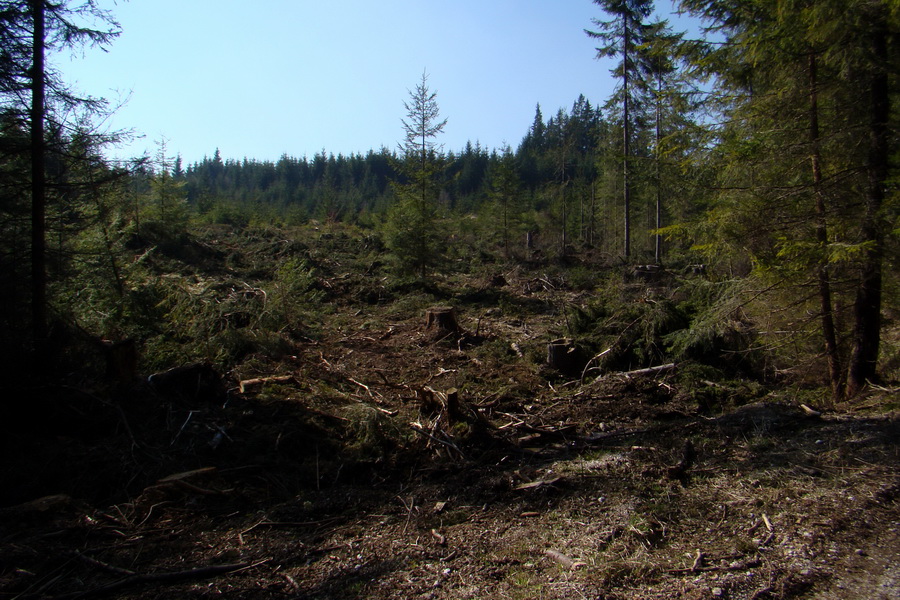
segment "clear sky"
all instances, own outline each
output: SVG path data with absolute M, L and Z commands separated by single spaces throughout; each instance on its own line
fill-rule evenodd
M 438 141 L 447 150 L 461 150 L 469 140 L 491 149 L 508 143 L 515 149 L 532 123 L 538 102 L 546 119 L 562 107 L 568 109 L 582 92 L 593 104 L 601 104 L 613 90 L 609 61 L 596 61 L 595 43 L 582 32 L 601 11 L 589 0 L 257 0 L 98 0 L 122 25 L 122 34 L 105 52 L 90 50 L 71 58 L 67 54 L 54 58 L 66 81 L 81 93 L 105 97 L 113 103 L 128 99 L 109 122 L 114 129 L 131 129 L 144 137 L 108 153 L 119 158 L 156 152 L 156 142 L 165 137 L 170 155 L 181 154 L 186 165 L 220 150 L 222 158 L 276 160 L 282 155 L 311 157 L 319 151 L 347 154 L 385 147 L 395 149 L 402 136 L 403 103 L 426 70 L 447 126 Z M 669 11 L 670 1 L 660 0 L 659 8 Z

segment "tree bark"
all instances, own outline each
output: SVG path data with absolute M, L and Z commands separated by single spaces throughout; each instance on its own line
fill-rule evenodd
M 425 327 L 426 331 L 434 332 L 437 335 L 442 336 L 460 333 L 462 330 L 458 323 L 455 309 L 451 307 L 434 307 L 426 310 L 426 320 Z
M 661 228 L 662 218 L 661 162 L 661 108 L 663 83 L 661 74 L 659 74 L 657 80 L 656 114 L 655 133 L 655 182 L 656 186 L 655 219 L 655 227 L 657 231 Z M 656 264 L 661 264 L 662 244 L 662 239 L 660 234 L 656 233 L 654 237 L 654 256 Z
M 817 269 L 817 279 L 820 303 L 822 330 L 833 400 L 837 402 L 843 395 L 843 378 L 835 327 L 827 251 L 828 238 L 827 231 L 827 211 L 822 183 L 820 141 L 818 114 L 817 56 L 812 52 L 809 57 L 809 80 L 810 92 L 809 131 L 811 146 L 811 158 L 815 203 L 815 232 L 821 255 Z
M 860 271 L 860 276 L 854 307 L 854 321 L 853 344 L 848 373 L 847 396 L 854 396 L 875 379 L 880 342 L 882 287 L 882 268 L 884 248 L 884 234 L 880 214 L 885 195 L 885 184 L 888 174 L 888 126 L 890 107 L 889 97 L 887 23 L 886 6 L 879 6 L 871 38 L 873 72 L 870 86 L 869 153 L 867 169 L 867 188 L 865 202 L 865 213 L 861 230 L 862 241 L 869 244 Z
M 47 286 L 46 263 L 46 195 L 44 139 L 45 99 L 45 67 L 44 63 L 45 35 L 44 0 L 31 0 L 31 7 L 33 22 L 31 84 L 32 97 L 30 114 L 31 124 L 31 168 L 32 172 L 31 189 L 31 221 L 32 331 L 36 351 L 41 354 L 47 338 Z
M 623 197 L 624 219 L 624 258 L 629 259 L 631 253 L 630 222 L 630 193 L 629 170 L 630 139 L 629 116 L 629 83 L 628 62 L 629 28 L 627 15 L 623 15 L 623 95 L 624 99 L 623 104 Z
M 577 349 L 572 340 L 567 338 L 561 338 L 550 342 L 547 347 L 547 364 L 551 367 L 563 373 L 573 373 L 579 370 Z

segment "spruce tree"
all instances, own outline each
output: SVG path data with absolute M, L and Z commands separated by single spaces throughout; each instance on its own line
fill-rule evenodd
M 31 284 L 32 329 L 35 345 L 39 348 L 46 341 L 48 321 L 46 222 L 48 198 L 47 166 L 48 154 L 63 150 L 59 145 L 49 143 L 52 138 L 64 141 L 73 131 L 72 123 L 67 121 L 72 114 L 90 115 L 102 110 L 106 104 L 101 100 L 79 96 L 64 85 L 55 69 L 47 62 L 46 57 L 61 50 L 89 46 L 107 46 L 118 34 L 118 26 L 108 13 L 100 9 L 93 0 L 76 4 L 68 1 L 17 0 L 3 3 L 0 20 L 0 97 L 9 114 L 15 114 L 27 126 L 30 133 L 29 149 L 31 170 L 29 189 L 31 200 Z M 96 136 L 94 141 L 102 143 L 106 136 Z M 99 23 L 99 28 L 78 23 Z
M 404 138 L 400 146 L 401 155 L 398 166 L 402 179 L 396 179 L 393 185 L 396 201 L 389 210 L 387 225 L 387 244 L 397 260 L 402 271 L 415 274 L 423 280 L 438 263 L 442 253 L 440 233 L 437 228 L 437 198 L 439 191 L 438 177 L 442 163 L 441 148 L 434 139 L 443 132 L 447 119 L 440 119 L 440 111 L 436 99 L 436 92 L 430 90 L 427 83 L 428 75 L 425 71 L 415 89 L 409 91 L 409 100 L 405 101 L 406 118 L 402 119 Z
M 875 378 L 880 338 L 882 271 L 890 212 L 886 204 L 890 149 L 890 100 L 895 97 L 897 50 L 898 15 L 885 0 L 814 0 L 742 2 L 735 0 L 682 0 L 682 7 L 705 19 L 725 40 L 698 50 L 692 59 L 703 75 L 713 77 L 722 95 L 718 152 L 721 158 L 718 220 L 731 213 L 726 228 L 751 255 L 758 270 L 785 281 L 804 283 L 804 277 L 817 289 L 820 327 L 834 397 L 853 394 Z M 852 306 L 852 328 L 843 336 L 834 312 L 835 294 Z M 835 290 L 835 280 L 851 283 Z M 758 223 L 757 214 L 765 214 L 766 224 Z M 849 339 L 849 348 L 841 348 L 841 339 Z
M 634 80 L 641 76 L 641 61 L 640 50 L 644 44 L 647 31 L 645 20 L 653 11 L 653 0 L 593 0 L 612 18 L 608 20 L 593 19 L 593 23 L 598 27 L 599 31 L 585 30 L 589 37 L 600 40 L 603 45 L 597 48 L 597 58 L 621 56 L 621 61 L 612 71 L 621 81 L 623 142 L 622 154 L 623 208 L 624 212 L 623 235 L 624 242 L 623 253 L 626 259 L 631 256 L 631 184 L 629 167 L 630 163 L 632 127 L 631 114 Z

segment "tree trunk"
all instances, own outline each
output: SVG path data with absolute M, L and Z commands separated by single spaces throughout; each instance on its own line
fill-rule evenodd
M 655 168 L 656 190 L 655 221 L 655 227 L 658 231 L 661 227 L 662 217 L 661 171 L 661 153 L 660 149 L 661 137 L 661 113 L 662 91 L 662 78 L 658 75 L 657 84 L 656 113 L 655 134 Z M 662 244 L 662 237 L 656 232 L 654 239 L 654 255 L 656 264 L 661 264 Z
M 889 98 L 887 24 L 886 6 L 879 6 L 879 12 L 871 39 L 874 71 L 871 81 L 870 96 L 868 179 L 865 203 L 865 213 L 861 230 L 862 242 L 870 244 L 863 260 L 854 308 L 854 321 L 853 344 L 848 373 L 847 396 L 854 396 L 871 381 L 875 380 L 880 341 L 882 290 L 882 267 L 884 247 L 884 233 L 880 213 L 885 195 L 885 184 L 888 174 L 888 127 L 890 103 Z
M 827 252 L 828 237 L 827 232 L 827 211 L 822 183 L 820 141 L 818 114 L 817 58 L 813 52 L 809 57 L 809 79 L 810 91 L 809 130 L 811 146 L 811 157 L 815 202 L 816 225 L 815 226 L 816 240 L 820 247 L 821 255 L 817 269 L 817 279 L 820 303 L 822 330 L 833 400 L 838 401 L 843 395 L 843 378 L 835 326 Z
M 624 31 L 623 40 L 623 164 L 623 197 L 624 219 L 624 256 L 627 260 L 631 255 L 630 232 L 631 227 L 630 220 L 630 196 L 629 173 L 629 162 L 630 144 L 628 86 L 629 82 L 628 69 L 628 55 L 629 33 L 628 20 L 627 16 L 623 16 Z
M 45 97 L 44 62 L 45 36 L 44 0 L 31 0 L 31 7 L 33 22 L 31 84 L 32 82 L 31 121 L 31 164 L 32 170 L 31 193 L 31 228 L 32 254 L 31 258 L 32 290 L 32 330 L 35 347 L 39 354 L 46 342 L 47 332 L 46 221 L 46 194 L 44 140 Z

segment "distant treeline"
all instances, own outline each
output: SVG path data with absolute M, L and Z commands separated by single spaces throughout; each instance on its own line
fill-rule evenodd
M 391 182 L 402 178 L 398 166 L 401 159 L 397 151 L 382 148 L 362 154 L 336 155 L 323 151 L 310 158 L 283 156 L 277 161 L 222 159 L 217 149 L 212 157 L 183 167 L 178 159 L 171 167 L 173 178 L 183 182 L 188 201 L 202 211 L 221 201 L 243 205 L 288 211 L 314 218 L 355 221 L 361 214 L 383 211 L 391 200 Z M 517 148 L 489 149 L 471 141 L 461 150 L 448 152 L 438 157 L 440 166 L 441 205 L 451 210 L 465 212 L 476 210 L 490 198 L 495 176 L 504 160 L 512 164 L 520 193 L 530 196 L 538 194 L 546 184 L 555 182 L 592 181 L 597 175 L 596 147 L 607 127 L 600 112 L 582 94 L 569 111 L 561 110 L 545 121 L 538 105 L 534 121 Z

